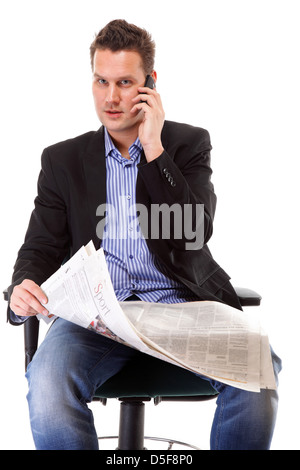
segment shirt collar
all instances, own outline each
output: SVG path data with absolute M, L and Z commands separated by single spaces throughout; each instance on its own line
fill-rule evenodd
M 115 146 L 105 126 L 104 128 L 105 144 L 105 156 L 107 157 L 111 155 L 119 160 L 124 158 L 119 151 Z M 138 136 L 137 138 L 133 144 L 129 147 L 129 154 L 132 160 L 134 160 L 138 157 L 139 157 L 142 151 L 142 145 Z

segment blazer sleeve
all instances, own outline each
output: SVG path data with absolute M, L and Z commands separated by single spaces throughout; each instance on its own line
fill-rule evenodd
M 213 232 L 213 222 L 216 206 L 216 197 L 211 179 L 211 146 L 209 133 L 205 129 L 187 127 L 181 128 L 180 137 L 174 135 L 174 141 L 165 147 L 165 151 L 156 159 L 151 162 L 139 166 L 139 172 L 151 203 L 160 206 L 166 204 L 171 207 L 174 203 L 180 206 L 182 215 L 181 238 L 171 237 L 169 243 L 172 248 L 186 250 L 187 243 L 191 242 L 190 236 L 191 232 L 196 233 L 196 229 L 201 226 L 202 233 L 201 246 L 196 244 L 194 249 L 198 249 L 208 242 Z M 202 210 L 197 211 L 197 205 L 201 206 Z M 188 218 L 184 218 L 188 210 Z M 164 235 L 160 230 L 160 236 Z M 186 225 L 188 220 L 189 229 Z
M 69 236 L 65 203 L 60 193 L 52 166 L 50 155 L 46 149 L 42 154 L 41 163 L 41 169 L 38 181 L 38 191 L 33 210 L 29 223 L 24 242 L 19 251 L 15 265 L 11 284 L 8 288 L 8 303 L 9 303 L 14 286 L 19 284 L 25 279 L 29 279 L 40 285 L 54 272 L 58 269 L 66 256 L 68 252 L 69 242 Z M 10 309 L 8 304 L 8 320 L 13 324 L 19 323 L 14 320 L 14 316 L 11 316 Z

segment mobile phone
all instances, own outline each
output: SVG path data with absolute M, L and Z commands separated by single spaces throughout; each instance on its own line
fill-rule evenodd
M 145 82 L 144 87 L 149 87 L 147 88 L 154 89 L 155 87 L 155 82 L 152 77 L 151 75 L 147 75 L 146 77 L 146 81 Z M 143 103 L 143 100 L 141 100 L 140 103 Z
M 146 81 L 145 82 L 144 87 L 149 87 L 150 89 L 154 89 L 155 87 L 155 82 L 151 75 L 147 75 L 146 77 Z

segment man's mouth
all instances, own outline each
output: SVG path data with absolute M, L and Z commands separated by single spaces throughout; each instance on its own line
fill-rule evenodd
M 122 114 L 122 111 L 118 110 L 106 110 L 106 112 L 105 110 L 106 114 L 111 115 L 111 116 L 118 115 Z

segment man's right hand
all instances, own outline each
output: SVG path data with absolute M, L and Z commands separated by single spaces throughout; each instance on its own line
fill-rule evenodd
M 40 314 L 47 316 L 48 312 L 42 304 L 46 304 L 48 300 L 46 296 L 40 287 L 34 282 L 30 280 L 25 279 L 22 283 L 14 287 L 10 300 L 10 308 L 16 315 L 21 316 L 34 316 Z

